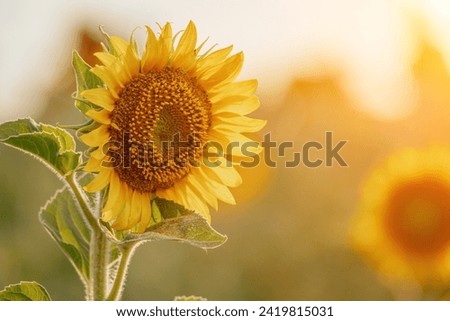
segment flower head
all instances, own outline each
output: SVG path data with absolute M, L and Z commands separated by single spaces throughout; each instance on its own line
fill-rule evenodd
M 196 26 L 191 21 L 175 46 L 171 25 L 167 23 L 157 36 L 151 28 L 147 27 L 147 41 L 142 56 L 138 52 L 138 47 L 133 38 L 128 41 L 115 36 L 107 37 L 110 49 L 95 54 L 102 64 L 94 67 L 90 70 L 104 82 L 104 87 L 89 89 L 79 94 L 97 107 L 85 114 L 99 124 L 95 129 L 80 137 L 83 142 L 94 149 L 84 170 L 98 173 L 97 177 L 84 188 L 92 193 L 107 188 L 107 200 L 102 211 L 102 220 L 111 222 L 114 229 L 142 232 L 150 225 L 159 221 L 152 215 L 151 199 L 156 196 L 176 202 L 209 218 L 209 206 L 217 209 L 217 199 L 233 205 L 234 199 L 228 188 L 238 186 L 242 181 L 234 166 L 234 158 L 246 156 L 238 149 L 233 149 L 233 156 L 227 153 L 226 146 L 235 141 L 241 146 L 245 143 L 254 143 L 243 134 L 259 131 L 266 122 L 245 116 L 259 107 L 259 101 L 254 94 L 257 86 L 256 80 L 234 82 L 242 66 L 244 54 L 240 53 L 229 56 L 233 47 L 200 53 L 203 44 L 197 46 Z M 212 145 L 224 148 L 215 154 L 213 165 L 205 161 L 205 150 Z M 255 144 L 250 149 L 254 153 L 259 152 L 260 147 Z
M 379 271 L 389 278 L 415 280 L 422 284 L 433 284 L 450 281 L 450 149 L 439 147 L 435 147 L 425 150 L 407 149 L 393 156 L 382 166 L 373 172 L 365 185 L 358 216 L 352 234 L 355 247 L 367 257 Z

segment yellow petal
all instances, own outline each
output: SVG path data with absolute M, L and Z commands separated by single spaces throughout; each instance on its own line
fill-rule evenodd
M 189 185 L 186 185 L 184 190 L 185 192 L 186 198 L 189 205 L 187 208 L 191 209 L 195 212 L 201 215 L 207 219 L 209 222 L 210 220 L 210 214 L 208 206 L 206 205 L 204 201 L 200 199 L 198 195 L 193 191 Z
M 218 129 L 218 128 L 223 129 L 230 131 L 240 132 L 247 133 L 258 132 L 266 125 L 267 121 L 259 119 L 254 119 L 249 117 L 241 116 L 233 116 L 233 114 L 220 114 L 220 116 L 213 117 L 212 124 L 211 122 L 211 127 Z
M 116 99 L 120 98 L 118 94 L 121 90 L 121 86 L 116 78 L 109 68 L 108 68 L 104 66 L 96 66 L 91 69 L 91 72 L 95 74 L 98 77 L 105 83 L 108 88 L 108 89 L 112 96 Z
M 185 64 L 190 64 L 195 57 L 195 48 L 197 40 L 197 32 L 194 23 L 190 21 L 179 42 L 173 56 L 172 65 L 175 68 L 182 68 L 186 71 Z
M 98 148 L 93 151 L 90 152 L 90 157 L 103 161 L 103 160 L 106 156 L 104 152 L 103 153 L 103 148 Z
M 212 144 L 214 145 L 219 144 L 220 146 L 220 150 L 215 150 L 217 149 L 212 147 L 211 152 L 220 154 L 221 152 L 222 154 L 223 155 L 216 155 L 219 156 L 223 156 L 224 151 L 225 152 L 229 143 L 225 136 L 220 133 L 221 132 L 216 132 L 211 129 L 210 129 L 208 133 L 208 142 L 214 143 Z M 214 159 L 210 161 L 215 161 L 215 159 Z M 219 146 L 216 147 L 219 148 Z
M 135 190 L 132 193 L 131 201 L 130 206 L 130 212 L 128 220 L 128 228 L 130 228 L 136 225 L 141 220 L 142 202 L 142 195 L 139 191 Z
M 114 213 L 112 209 L 108 209 L 110 210 L 103 210 L 102 213 L 102 221 L 106 222 L 110 222 L 112 220 L 116 217 L 117 217 L 117 213 Z
M 257 96 L 250 96 L 250 97 L 233 101 L 233 99 L 225 99 L 216 103 L 212 105 L 211 109 L 211 113 L 214 115 L 221 113 L 235 113 L 241 115 L 246 115 L 256 110 L 260 106 L 260 102 Z
M 209 218 L 209 210 L 206 204 L 199 199 L 192 189 L 188 185 L 187 181 L 182 181 L 177 184 L 171 188 L 164 190 L 158 191 L 157 195 L 162 198 L 174 201 L 176 203 L 181 205 L 187 209 L 195 212 L 202 215 L 207 218 Z
M 158 57 L 159 53 L 159 48 L 157 40 L 155 35 L 153 31 L 150 27 L 146 26 L 147 32 L 147 40 L 145 50 L 142 58 L 141 65 L 141 70 L 143 73 L 147 73 L 154 67 L 157 62 Z
M 111 36 L 110 38 L 111 44 L 114 50 L 117 55 L 117 57 L 119 57 L 125 54 L 127 49 L 129 45 L 129 43 L 125 40 L 117 36 Z
M 206 167 L 204 168 L 205 172 L 207 172 L 210 177 L 214 177 L 214 173 L 216 175 L 219 180 L 219 182 L 231 187 L 236 187 L 242 184 L 242 179 L 240 175 L 237 171 L 233 166 L 228 166 L 227 167 L 225 162 L 221 165 L 223 166 L 211 167 L 210 168 Z
M 201 194 L 203 198 L 207 201 L 208 204 L 216 210 L 218 210 L 218 205 L 217 198 L 210 193 L 200 181 L 199 183 L 197 176 L 193 173 L 187 177 L 190 184 L 197 192 Z
M 253 154 L 258 154 L 262 152 L 262 148 L 259 143 L 239 133 L 228 131 L 219 128 L 215 128 L 210 130 L 208 134 L 210 141 L 216 142 L 220 144 L 224 147 L 224 151 L 226 155 L 230 156 L 249 157 L 253 157 Z
M 109 67 L 112 71 L 111 73 L 116 80 L 119 87 L 118 88 L 117 92 L 120 93 L 121 89 L 125 87 L 125 85 L 130 81 L 128 80 L 132 79 L 130 72 L 128 70 L 128 66 L 122 61 L 118 61 L 118 62 L 114 64 Z M 122 59 L 125 59 L 125 56 L 123 56 Z
M 199 53 L 202 49 L 209 39 L 210 38 L 207 38 L 196 48 L 195 49 L 196 54 L 200 54 Z M 205 55 L 206 57 L 207 52 Z M 211 49 L 212 51 L 212 48 Z
M 115 171 L 112 171 L 110 180 L 110 184 L 108 194 L 107 200 L 105 206 L 103 207 L 103 211 L 113 210 L 117 213 L 120 211 L 116 211 L 121 207 L 119 203 L 121 194 L 121 186 L 122 184 L 118 175 Z M 115 219 L 115 217 L 112 217 L 107 220 Z
M 198 171 L 203 179 L 203 182 L 210 191 L 220 200 L 221 200 L 226 203 L 235 205 L 234 204 L 236 203 L 234 197 L 226 186 L 217 182 L 209 177 L 204 171 L 203 168 L 198 168 Z
M 231 52 L 233 48 L 232 44 L 231 46 L 217 50 L 202 58 L 200 58 L 197 64 L 197 74 L 200 78 L 203 74 L 204 73 L 210 70 L 215 67 L 219 67 L 220 65 L 226 58 Z
M 111 122 L 111 116 L 110 112 L 105 109 L 104 109 L 100 111 L 90 110 L 86 112 L 86 116 L 87 116 L 99 123 L 109 125 Z
M 128 80 L 135 76 L 139 73 L 140 69 L 140 62 L 132 46 L 128 46 L 128 47 L 124 57 L 124 65 L 128 74 L 129 78 Z
M 244 57 L 242 51 L 230 57 L 222 63 L 218 69 L 214 73 L 210 75 L 206 75 L 202 76 L 199 80 L 200 85 L 206 90 L 208 90 L 213 87 L 224 83 L 233 81 L 237 76 L 242 68 L 243 62 Z
M 255 92 L 257 88 L 258 84 L 257 80 L 254 79 L 250 80 L 246 80 L 244 81 L 227 83 L 223 85 L 215 87 L 215 88 L 207 93 L 212 103 L 215 103 L 225 98 L 232 96 L 252 96 Z
M 92 103 L 105 109 L 109 111 L 113 110 L 115 105 L 114 100 L 109 90 L 105 88 L 96 88 L 92 89 L 86 90 L 80 93 L 80 97 L 81 96 L 88 100 Z
M 99 59 L 102 64 L 108 67 L 114 64 L 118 61 L 117 57 L 107 52 L 97 52 L 93 54 Z
M 88 163 L 84 166 L 83 170 L 87 172 L 99 172 L 101 168 L 102 159 L 97 159 L 93 157 L 90 157 L 87 162 Z
M 154 68 L 159 69 L 160 69 L 167 65 L 170 55 L 172 51 L 173 42 L 172 37 L 172 29 L 170 23 L 166 23 L 161 32 L 161 34 L 158 41 L 159 49 L 159 55 L 157 63 L 156 63 Z
M 107 168 L 102 168 L 99 173 L 90 183 L 85 186 L 84 185 L 84 190 L 91 193 L 101 190 L 107 186 L 110 181 L 111 173 L 112 170 Z
M 145 230 L 149 225 L 151 221 L 152 215 L 151 207 L 150 198 L 148 194 L 143 194 L 142 198 L 141 199 L 142 202 L 141 207 L 142 210 L 141 215 L 141 219 L 137 226 L 137 233 L 143 233 Z
M 188 197 L 186 189 L 187 185 L 185 181 L 181 182 L 180 182 L 175 186 L 171 188 L 176 200 L 175 202 L 181 205 L 185 208 L 192 211 L 198 211 L 198 210 L 195 206 L 194 207 L 190 201 L 190 197 Z
M 168 188 L 170 189 L 159 189 L 155 192 L 157 196 L 164 199 L 169 200 L 176 202 L 177 202 L 176 197 L 176 196 L 173 192 L 173 188 Z
M 178 182 L 176 185 L 171 188 L 168 189 L 168 193 L 173 195 L 174 199 L 172 200 L 176 203 L 179 204 L 188 209 L 191 209 L 186 197 L 185 193 L 181 192 L 184 191 L 185 183 L 184 179 L 182 182 Z
M 117 217 L 117 218 L 112 225 L 112 228 L 116 230 L 124 230 L 129 228 L 128 223 L 129 218 L 131 209 L 131 202 L 132 192 L 130 188 L 128 186 L 124 185 L 122 190 L 122 194 L 121 196 L 123 199 L 124 203 L 124 207 L 122 212 Z
M 101 125 L 101 126 L 88 133 L 81 136 L 80 135 L 80 140 L 89 146 L 94 147 L 102 146 L 104 144 L 109 141 L 110 135 L 107 125 Z

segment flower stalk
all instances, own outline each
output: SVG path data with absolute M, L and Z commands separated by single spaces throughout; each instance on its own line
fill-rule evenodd
M 89 280 L 86 291 L 86 296 L 88 300 L 104 300 L 108 289 L 108 284 L 109 272 L 108 268 L 109 262 L 109 251 L 110 245 L 104 234 L 99 227 L 95 216 L 84 195 L 75 179 L 73 172 L 65 178 L 82 210 L 83 215 L 92 233 L 90 243 L 90 255 Z
M 90 258 L 90 289 L 88 289 L 92 299 L 98 301 L 105 300 L 106 294 L 108 290 L 109 270 L 109 253 L 110 245 L 104 234 L 100 231 L 95 231 L 91 237 Z
M 120 246 L 121 256 L 119 265 L 115 279 L 113 285 L 109 294 L 106 300 L 111 301 L 120 300 L 122 295 L 125 283 L 129 265 L 135 249 L 138 243 L 131 243 Z
M 88 204 L 83 192 L 81 191 L 77 182 L 76 183 L 75 175 L 72 171 L 72 173 L 65 177 L 66 182 L 72 191 L 78 203 L 81 208 L 83 215 L 89 227 L 92 231 L 96 230 L 100 230 L 97 224 L 97 221 L 94 214 L 93 214 L 92 210 Z

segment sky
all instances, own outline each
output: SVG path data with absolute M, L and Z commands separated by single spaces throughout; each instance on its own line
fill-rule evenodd
M 143 43 L 145 34 L 143 25 L 156 27 L 156 23 L 172 22 L 175 30 L 183 30 L 190 19 L 196 23 L 200 39 L 209 38 L 208 44 L 223 47 L 233 43 L 235 52 L 244 51 L 245 63 L 241 78 L 258 78 L 259 90 L 270 108 L 276 109 L 294 79 L 304 77 L 313 77 L 334 70 L 340 74 L 343 86 L 363 112 L 371 116 L 386 119 L 395 119 L 408 114 L 415 106 L 415 88 L 411 78 L 409 66 L 414 56 L 414 40 L 411 36 L 411 17 L 419 16 L 427 21 L 433 41 L 450 58 L 450 38 L 443 36 L 450 31 L 450 5 L 444 1 L 340 0 L 228 1 L 195 0 L 189 1 L 134 0 L 130 1 L 114 0 L 52 0 L 40 1 L 24 0 L 10 1 L 0 0 L 0 37 L 2 44 L 0 55 L 0 121 L 32 115 L 43 100 L 42 90 L 53 86 L 61 68 L 69 64 L 77 28 L 84 23 L 94 28 L 100 24 L 111 34 L 116 34 L 126 37 L 134 30 L 137 38 Z

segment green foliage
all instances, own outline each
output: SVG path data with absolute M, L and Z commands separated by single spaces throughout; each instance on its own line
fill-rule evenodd
M 211 227 L 207 220 L 202 216 L 192 211 L 187 210 L 180 205 L 167 200 L 157 198 L 152 201 L 153 214 L 156 210 L 162 218 L 159 222 L 149 227 L 144 233 L 140 234 L 130 233 L 126 234 L 114 232 L 107 223 L 100 221 L 103 229 L 110 241 L 119 245 L 131 242 L 158 241 L 161 240 L 171 240 L 189 244 L 204 249 L 211 249 L 219 246 L 226 242 L 227 237 L 219 233 Z
M 75 201 L 72 194 L 67 188 L 63 188 L 52 197 L 41 210 L 39 214 L 40 221 L 62 250 L 74 267 L 85 284 L 89 281 L 89 252 L 90 232 L 82 216 L 80 207 Z
M 152 214 L 156 222 L 161 221 L 161 217 L 165 219 L 174 218 L 186 214 L 187 210 L 183 206 L 172 201 L 159 198 L 155 198 L 152 203 Z
M 42 131 L 48 133 L 53 134 L 57 137 L 62 150 L 66 151 L 69 150 L 75 150 L 76 148 L 76 144 L 74 139 L 72 135 L 71 135 L 65 130 L 61 128 L 46 124 L 40 124 L 40 127 Z
M 23 134 L 27 134 L 27 133 L 39 131 L 39 125 L 33 120 L 29 118 L 25 118 L 23 119 L 19 119 L 14 121 L 6 122 L 0 125 L 0 140 L 3 140 L 9 137 L 16 136 Z
M 20 150 L 35 157 L 64 179 L 67 185 L 56 193 L 40 210 L 39 217 L 42 224 L 52 237 L 72 264 L 86 288 L 87 298 L 104 298 L 103 294 L 96 297 L 95 286 L 101 275 L 113 279 L 120 295 L 126 273 L 123 264 L 129 264 L 126 249 L 147 241 L 170 240 L 185 243 L 204 249 L 211 249 L 226 243 L 227 237 L 215 231 L 204 217 L 171 201 L 155 198 L 151 202 L 153 224 L 142 234 L 113 231 L 108 224 L 100 220 L 98 226 L 96 219 L 102 201 L 100 193 L 85 193 L 78 185 L 83 186 L 92 179 L 92 174 L 86 174 L 75 182 L 76 173 L 81 167 L 81 153 L 77 152 L 74 138 L 64 129 L 36 122 L 29 118 L 25 118 L 0 124 L 0 142 Z M 34 282 L 22 282 L 6 287 L 0 294 L 0 300 L 51 300 L 48 294 L 42 286 Z M 78 91 L 102 85 L 89 71 L 90 67 L 74 52 L 74 66 L 78 79 Z M 95 256 L 98 236 L 106 237 L 109 241 L 99 255 Z M 78 105 L 82 112 L 96 106 Z M 97 262 L 103 262 L 96 273 Z M 80 126 L 79 131 L 88 128 Z
M 72 136 L 66 130 L 49 125 L 37 123 L 33 120 L 29 118 L 25 118 L 0 124 L 0 142 L 25 152 L 34 156 L 60 175 L 65 176 L 69 174 L 79 166 L 81 154 L 75 151 L 75 142 Z
M 88 226 L 78 202 L 69 187 L 65 187 L 55 193 L 55 195 L 40 209 L 39 218 L 42 224 L 52 237 L 72 264 L 83 282 L 86 285 L 89 280 L 90 274 L 90 253 L 91 231 Z M 120 257 L 120 252 L 116 244 L 111 244 L 110 249 L 109 261 L 111 265 L 115 264 Z M 91 208 L 95 208 L 100 198 L 99 193 L 91 193 L 87 194 L 83 193 L 84 197 Z M 92 174 L 85 174 L 78 179 L 80 184 L 84 185 L 92 179 Z
M 89 110 L 95 108 L 95 105 L 86 100 L 81 99 L 79 96 L 80 93 L 85 90 L 99 87 L 103 87 L 103 81 L 90 71 L 91 67 L 82 59 L 78 52 L 74 51 L 73 54 L 72 65 L 74 69 L 75 73 L 77 88 L 76 98 L 75 102 L 75 106 L 84 114 Z
M 5 287 L 0 293 L 0 301 L 52 301 L 48 293 L 44 287 L 36 282 L 28 282 L 22 281 L 22 282 Z

